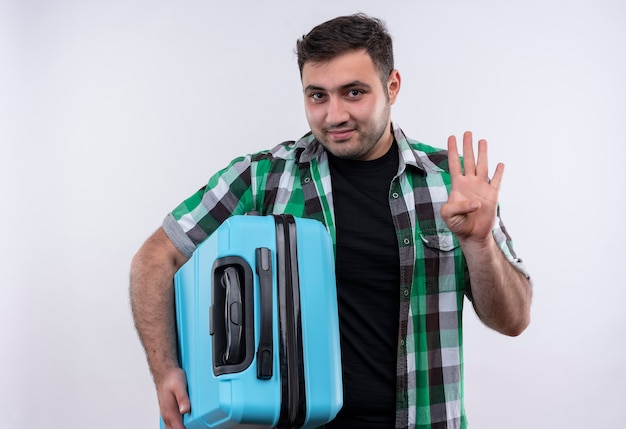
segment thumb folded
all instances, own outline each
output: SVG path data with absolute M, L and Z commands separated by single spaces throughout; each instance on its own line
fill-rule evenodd
M 174 393 L 178 406 L 180 414 L 185 414 L 189 412 L 190 410 L 190 401 L 186 391 L 182 390 L 178 390 L 174 392 Z
M 473 212 L 479 209 L 481 205 L 479 201 L 471 200 L 473 201 L 448 202 L 442 206 L 441 210 L 441 214 L 443 218 L 450 218 L 455 216 L 468 214 Z

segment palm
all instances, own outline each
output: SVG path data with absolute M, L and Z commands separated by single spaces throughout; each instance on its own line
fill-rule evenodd
M 504 168 L 503 164 L 498 164 L 492 180 L 490 182 L 488 175 L 487 144 L 486 140 L 480 140 L 478 146 L 478 160 L 474 159 L 472 139 L 471 133 L 465 132 L 463 139 L 464 157 L 463 162 L 464 170 L 461 166 L 455 136 L 448 138 L 448 155 L 452 185 L 447 203 L 442 208 L 441 213 L 450 230 L 461 239 L 483 240 L 489 237 L 495 221 L 499 190 Z

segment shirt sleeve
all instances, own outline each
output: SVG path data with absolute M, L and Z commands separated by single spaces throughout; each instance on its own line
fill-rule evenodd
M 203 187 L 179 205 L 165 217 L 162 227 L 174 244 L 185 256 L 190 257 L 197 247 L 201 243 L 215 231 L 219 225 L 232 215 L 241 214 L 254 210 L 254 200 L 251 183 L 251 156 L 237 158 L 232 161 L 229 166 L 212 176 L 207 185 Z
M 528 279 L 530 280 L 530 275 L 523 263 L 522 259 L 518 257 L 513 247 L 513 242 L 506 229 L 500 217 L 500 209 L 498 205 L 497 219 L 493 230 L 492 231 L 493 236 L 500 249 L 512 266 L 524 275 Z

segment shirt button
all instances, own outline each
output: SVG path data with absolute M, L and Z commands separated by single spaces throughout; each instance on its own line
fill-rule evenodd
M 393 198 L 396 199 L 399 197 L 399 194 L 396 192 L 395 191 L 392 195 Z
M 408 289 L 404 289 L 403 294 L 406 298 L 409 294 L 409 290 Z
M 412 242 L 411 241 L 409 238 L 405 238 L 404 240 L 404 244 L 407 245 L 408 245 Z
M 311 179 L 308 177 L 307 176 L 304 180 L 304 183 L 309 183 Z
M 402 338 L 400 341 L 401 346 L 404 346 L 405 342 L 404 338 L 403 340 Z

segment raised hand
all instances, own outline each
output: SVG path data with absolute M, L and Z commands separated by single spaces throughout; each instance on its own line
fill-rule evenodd
M 499 163 L 491 180 L 489 180 L 487 145 L 486 140 L 478 140 L 478 158 L 475 160 L 472 134 L 468 131 L 463 134 L 463 159 L 462 166 L 459 155 L 455 136 L 449 136 L 448 141 L 448 158 L 452 184 L 448 200 L 441 208 L 441 215 L 451 231 L 456 234 L 461 243 L 468 242 L 479 244 L 484 243 L 487 239 L 491 240 L 491 232 L 496 218 L 499 190 L 504 170 L 504 165 Z

